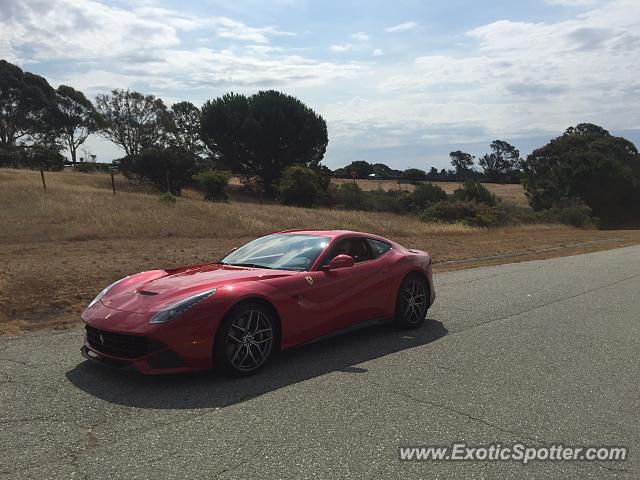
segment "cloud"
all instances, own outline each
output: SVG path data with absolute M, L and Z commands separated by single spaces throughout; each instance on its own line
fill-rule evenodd
M 616 35 L 615 31 L 606 28 L 584 27 L 578 27 L 568 33 L 570 40 L 575 42 L 575 48 L 581 50 L 593 50 L 604 47 L 607 41 L 608 40 Z
M 505 87 L 507 91 L 514 95 L 525 95 L 534 96 L 539 99 L 549 95 L 553 95 L 563 93 L 568 90 L 568 86 L 564 84 L 554 83 L 519 82 L 512 83 L 507 83 Z
M 363 43 L 367 42 L 370 40 L 370 36 L 367 34 L 363 32 L 357 32 L 351 35 L 351 37 L 356 41 Z
M 131 50 L 132 45 L 144 45 L 149 48 L 165 48 L 177 45 L 179 41 L 176 27 L 153 19 L 148 19 L 133 12 L 111 7 L 92 1 L 70 0 L 62 0 L 58 2 L 33 1 L 17 2 L 0 2 L 0 30 L 8 32 L 9 43 L 14 55 L 19 56 L 20 50 L 27 49 L 31 60 L 42 60 L 66 58 L 77 60 L 83 60 L 116 56 Z
M 212 23 L 217 30 L 217 34 L 219 37 L 259 43 L 269 43 L 271 36 L 295 36 L 295 33 L 283 31 L 277 29 L 271 26 L 259 28 L 249 27 L 242 23 L 223 17 L 214 19 Z
M 329 49 L 333 52 L 339 53 L 343 53 L 348 51 L 352 49 L 353 45 L 349 43 L 344 43 L 346 44 L 337 44 L 331 45 Z
M 167 53 L 159 52 L 160 60 L 138 65 L 130 65 L 116 72 L 98 68 L 52 81 L 59 83 L 69 83 L 91 95 L 109 90 L 115 87 L 131 87 L 163 96 L 163 92 L 171 92 L 175 91 L 188 92 L 188 98 L 210 96 L 212 90 L 223 91 L 231 89 L 242 90 L 260 88 L 281 88 L 285 86 L 315 86 L 356 75 L 362 67 L 356 64 L 340 65 L 327 62 L 318 62 L 294 55 L 281 54 L 274 57 L 260 54 L 238 54 L 232 50 L 218 51 L 206 48 L 193 50 L 173 50 Z
M 389 33 L 402 32 L 404 32 L 412 30 L 418 27 L 420 25 L 416 22 L 412 21 L 407 21 L 409 22 L 406 22 L 389 27 L 385 28 L 385 31 Z
M 86 60 L 118 57 L 132 50 L 166 48 L 179 45 L 182 32 L 201 30 L 213 31 L 215 36 L 238 41 L 266 44 L 274 37 L 296 35 L 272 26 L 252 27 L 226 17 L 201 17 L 183 14 L 172 10 L 145 5 L 129 10 L 108 5 L 92 0 L 60 0 L 53 2 L 38 0 L 29 0 L 21 2 L 0 2 L 0 49 L 15 56 L 21 50 L 28 50 L 31 60 L 63 59 Z
M 340 64 L 306 58 L 294 51 L 271 45 L 273 38 L 295 35 L 272 26 L 253 27 L 226 17 L 200 17 L 146 4 L 127 10 L 89 0 L 61 0 L 54 5 L 43 0 L 31 0 L 23 2 L 5 2 L 0 0 L 0 52 L 3 57 L 22 63 L 54 62 L 64 68 L 49 78 L 55 81 L 71 84 L 92 94 L 118 87 L 130 86 L 157 94 L 182 90 L 188 96 L 191 91 L 218 88 L 310 86 L 350 77 L 365 67 L 355 63 Z M 201 39 L 200 45 L 211 43 L 212 36 L 238 43 L 219 48 L 185 45 L 186 33 Z
M 372 51 L 372 55 L 378 57 L 384 55 L 384 53 L 382 49 L 377 48 Z
M 559 22 L 529 22 L 502 20 L 479 26 L 468 31 L 464 48 L 452 48 L 444 53 L 418 56 L 412 64 L 377 65 L 375 72 L 375 92 L 358 94 L 359 101 L 332 104 L 326 111 L 326 117 L 332 121 L 333 142 L 356 145 L 401 145 L 446 142 L 468 143 L 495 138 L 551 137 L 560 133 L 568 126 L 585 121 L 595 122 L 612 130 L 637 127 L 640 121 L 629 109 L 637 103 L 640 81 L 636 59 L 640 56 L 640 9 L 634 8 L 635 1 L 616 0 Z M 444 123 L 451 129 L 450 133 L 430 127 Z

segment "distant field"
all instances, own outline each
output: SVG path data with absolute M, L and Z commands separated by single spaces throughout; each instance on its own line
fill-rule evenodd
M 484 183 L 483 185 L 498 197 L 507 202 L 526 207 L 528 203 L 523 187 L 519 184 L 502 184 Z M 355 182 L 364 190 L 374 190 L 378 189 L 389 190 L 403 190 L 412 191 L 416 186 L 409 184 L 399 184 L 394 180 L 380 180 L 358 179 Z M 446 193 L 450 194 L 463 184 L 460 182 L 431 182 L 439 186 L 444 189 Z M 350 179 L 332 179 L 334 184 L 350 183 L 354 181 Z
M 434 257 L 436 271 L 598 250 L 640 243 L 640 231 L 611 231 L 583 230 L 554 225 L 534 225 L 488 230 L 453 224 L 423 223 L 415 217 L 383 213 L 296 208 L 277 205 L 232 201 L 226 204 L 204 202 L 196 191 L 186 191 L 175 205 L 164 205 L 154 196 L 116 176 L 117 195 L 112 195 L 109 175 L 65 172 L 46 174 L 48 190 L 43 191 L 39 172 L 0 169 L 0 333 L 12 333 L 45 328 L 64 328 L 78 325 L 80 312 L 99 290 L 116 279 L 138 271 L 207 262 L 218 259 L 231 248 L 257 236 L 288 228 L 345 228 L 382 234 L 409 247 L 429 250 Z M 235 190 L 231 198 L 245 198 Z

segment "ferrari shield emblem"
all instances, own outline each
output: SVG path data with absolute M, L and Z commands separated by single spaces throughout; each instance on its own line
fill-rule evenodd
M 305 276 L 306 283 L 307 282 L 309 285 L 313 285 L 313 281 L 314 282 L 312 277 L 310 276 Z

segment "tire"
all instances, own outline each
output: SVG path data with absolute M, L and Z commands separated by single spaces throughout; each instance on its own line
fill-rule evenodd
M 235 306 L 227 313 L 218 330 L 214 343 L 214 353 L 215 367 L 224 374 L 236 377 L 242 377 L 255 374 L 267 364 L 276 349 L 277 329 L 277 324 L 272 312 L 259 302 L 244 302 Z
M 395 322 L 399 327 L 407 329 L 417 328 L 421 326 L 424 322 L 428 309 L 429 294 L 427 282 L 422 276 L 417 273 L 409 273 L 403 280 L 399 288 L 396 301 Z

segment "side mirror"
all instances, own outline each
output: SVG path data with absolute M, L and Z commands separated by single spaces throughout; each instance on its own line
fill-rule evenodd
M 340 254 L 333 258 L 328 264 L 323 266 L 321 270 L 333 270 L 341 268 L 351 267 L 354 266 L 355 262 L 354 258 L 348 255 L 344 254 Z

